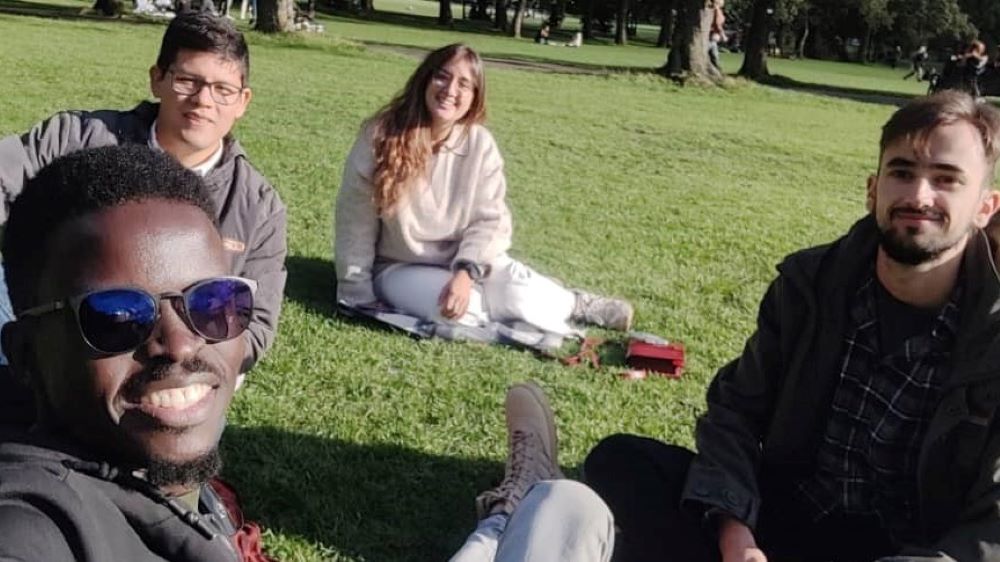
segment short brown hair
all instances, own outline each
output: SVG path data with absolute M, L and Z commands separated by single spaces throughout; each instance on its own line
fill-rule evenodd
M 994 175 L 997 161 L 1000 156 L 1000 110 L 983 101 L 978 101 L 969 94 L 953 90 L 948 90 L 933 95 L 916 99 L 895 112 L 882 129 L 880 144 L 880 160 L 889 145 L 901 139 L 909 140 L 916 152 L 926 152 L 926 147 L 930 133 L 938 127 L 964 121 L 976 128 L 982 141 L 985 155 L 990 173 L 988 177 L 992 179 Z

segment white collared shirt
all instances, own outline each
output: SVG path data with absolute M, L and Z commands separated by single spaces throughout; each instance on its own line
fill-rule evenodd
M 219 162 L 223 155 L 223 141 L 220 139 L 218 148 L 210 157 L 200 164 L 189 168 L 192 171 L 202 177 L 206 176 Z M 148 144 L 151 149 L 159 151 L 164 151 L 157 141 L 156 130 L 157 119 L 153 121 L 150 129 L 149 140 Z

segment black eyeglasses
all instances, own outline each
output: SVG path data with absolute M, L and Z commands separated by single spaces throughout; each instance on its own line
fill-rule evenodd
M 149 339 L 160 316 L 160 301 L 165 299 L 179 304 L 175 308 L 191 330 L 208 342 L 215 343 L 235 338 L 246 330 L 251 320 L 257 283 L 253 280 L 236 277 L 215 277 L 196 282 L 180 292 L 167 292 L 155 295 L 138 288 L 113 288 L 96 290 L 62 300 L 34 307 L 19 313 L 19 316 L 42 316 L 68 307 L 74 311 L 81 335 L 89 347 L 101 354 L 121 354 L 136 349 Z
M 224 82 L 208 82 L 196 77 L 184 74 L 180 74 L 171 69 L 167 71 L 171 76 L 171 88 L 175 93 L 188 96 L 193 96 L 198 94 L 203 88 L 208 87 L 212 99 L 217 103 L 223 105 L 229 105 L 236 102 L 240 94 L 245 88 L 241 86 L 240 87 Z

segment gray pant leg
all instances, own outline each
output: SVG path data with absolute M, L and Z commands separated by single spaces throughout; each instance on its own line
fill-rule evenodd
M 513 513 L 501 538 L 495 559 L 496 562 L 609 562 L 614 543 L 614 528 L 612 515 L 609 508 L 588 486 L 572 480 L 541 481 L 533 486 Z

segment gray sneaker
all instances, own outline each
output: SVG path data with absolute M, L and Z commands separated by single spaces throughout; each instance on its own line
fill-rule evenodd
M 476 498 L 476 508 L 479 519 L 498 512 L 510 515 L 527 492 L 537 482 L 542 480 L 559 479 L 564 477 L 558 466 L 557 455 L 558 445 L 553 413 L 542 389 L 533 382 L 514 384 L 507 392 L 505 403 L 505 411 L 507 423 L 509 452 L 503 481 L 495 488 L 484 492 Z
M 623 331 L 627 331 L 631 328 L 634 312 L 632 305 L 625 300 L 600 296 L 583 291 L 575 290 L 576 300 L 574 310 L 570 317 L 570 321 L 595 325 L 601 327 Z

